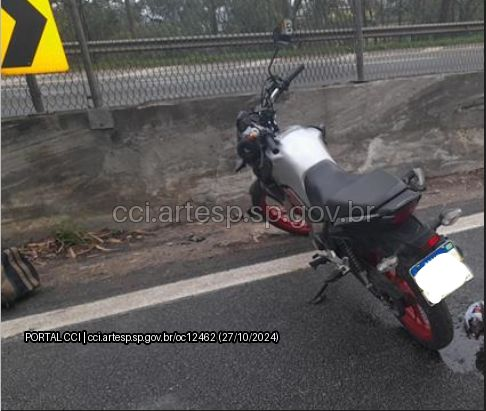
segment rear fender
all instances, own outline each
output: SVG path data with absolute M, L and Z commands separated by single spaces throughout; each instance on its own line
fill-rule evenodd
M 353 231 L 349 230 L 346 235 L 356 246 L 359 251 L 359 255 L 371 264 L 376 265 L 382 258 L 397 255 L 399 259 L 418 258 L 425 257 L 430 251 L 429 241 L 436 233 L 428 225 L 421 222 L 415 215 L 412 215 L 400 224 L 394 224 L 389 221 L 386 225 L 379 222 L 375 224 L 371 223 L 366 223 L 362 224 L 359 230 Z M 367 224 L 369 226 L 364 229 Z
M 406 221 L 399 225 L 393 226 L 397 228 L 392 230 L 385 236 L 385 240 L 390 241 L 397 249 L 397 255 L 400 257 L 416 257 L 417 255 L 424 256 L 430 252 L 430 247 L 428 245 L 429 240 L 436 234 L 434 230 L 430 228 L 427 224 L 422 223 L 415 215 L 411 215 Z

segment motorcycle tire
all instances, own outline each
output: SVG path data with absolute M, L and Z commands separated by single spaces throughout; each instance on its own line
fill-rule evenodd
M 453 338 L 454 334 L 454 330 L 452 318 L 447 304 L 444 300 L 432 306 L 426 301 L 414 280 L 408 273 L 408 268 L 414 263 L 408 260 L 408 263 L 404 263 L 397 267 L 398 273 L 389 273 L 388 276 L 406 296 L 405 300 L 407 301 L 403 314 L 397 318 L 410 335 L 414 339 L 423 346 L 431 350 L 439 350 L 449 345 Z

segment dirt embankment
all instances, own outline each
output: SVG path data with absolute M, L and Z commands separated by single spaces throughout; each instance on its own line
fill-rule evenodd
M 209 223 L 205 224 L 176 224 L 145 231 L 117 234 L 114 241 L 107 240 L 99 247 L 93 247 L 90 251 L 74 257 L 66 250 L 60 253 L 40 253 L 34 261 L 41 275 L 44 286 L 53 287 L 78 282 L 87 282 L 126 276 L 139 269 L 159 266 L 166 263 L 181 261 L 193 261 L 205 258 L 216 258 L 237 250 L 248 250 L 271 244 L 276 246 L 289 241 L 289 235 L 272 227 L 266 229 L 264 224 L 246 223 L 236 223 L 228 230 L 224 224 Z M 484 197 L 484 180 L 483 169 L 471 173 L 432 178 L 428 180 L 428 189 L 420 204 L 421 208 L 464 202 Z M 30 248 L 26 245 L 26 252 Z

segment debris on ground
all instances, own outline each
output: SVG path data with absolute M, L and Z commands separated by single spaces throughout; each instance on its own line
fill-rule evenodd
M 192 234 L 188 237 L 188 241 L 193 242 L 201 242 L 205 240 L 205 237 L 203 236 L 198 235 L 194 234 Z
M 484 301 L 480 301 L 470 305 L 465 314 L 464 319 L 464 323 L 468 336 L 474 336 L 477 340 L 480 335 L 484 335 Z
M 95 253 L 105 253 L 119 250 L 123 246 L 135 241 L 141 240 L 145 237 L 154 234 L 148 231 L 140 230 L 129 231 L 104 229 L 97 231 L 84 231 L 78 228 L 77 229 L 63 227 L 55 231 L 53 235 L 37 242 L 30 242 L 18 248 L 29 260 L 41 263 L 45 260 L 49 260 L 61 257 L 75 259 L 81 256 L 86 256 Z

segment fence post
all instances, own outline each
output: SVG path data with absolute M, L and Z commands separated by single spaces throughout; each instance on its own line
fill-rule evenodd
M 103 104 L 98 82 L 95 74 L 90 56 L 86 39 L 82 24 L 81 18 L 75 0 L 69 0 L 70 9 L 76 35 L 78 41 L 80 46 L 81 55 L 89 86 L 92 100 L 95 108 L 102 107 Z
M 354 21 L 355 25 L 354 29 L 355 33 L 355 48 L 357 71 L 357 81 L 361 82 L 365 81 L 364 72 L 364 48 L 363 25 L 362 0 L 353 0 Z
M 45 112 L 45 110 L 42 99 L 42 95 L 38 84 L 35 75 L 29 74 L 25 76 L 29 92 L 36 112 L 41 113 Z

